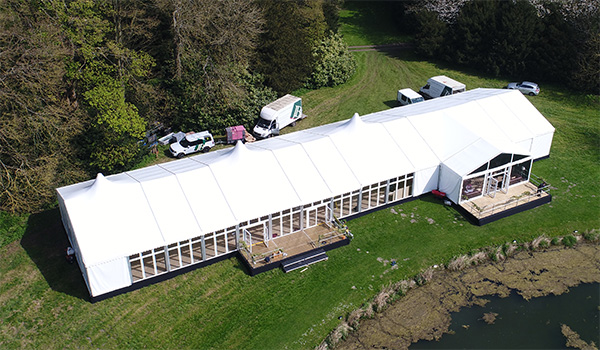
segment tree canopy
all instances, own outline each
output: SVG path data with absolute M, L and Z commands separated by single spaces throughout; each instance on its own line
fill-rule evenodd
M 147 130 L 157 122 L 182 130 L 207 130 L 222 134 L 224 127 L 242 124 L 250 128 L 265 104 L 306 84 L 313 73 L 313 64 L 319 62 L 320 76 L 333 74 L 326 84 L 341 84 L 350 77 L 353 60 L 337 36 L 335 55 L 324 55 L 323 44 L 337 32 L 340 0 L 267 1 L 259 0 L 115 0 L 105 1 L 83 0 L 0 0 L 0 124 L 0 210 L 15 212 L 37 211 L 55 201 L 54 188 L 93 177 L 97 171 L 107 174 L 130 169 L 148 150 L 142 146 Z M 337 64 L 347 68 L 336 69 Z
M 415 35 L 416 51 L 426 57 L 459 63 L 498 76 L 503 75 L 534 80 L 551 81 L 563 83 L 575 89 L 598 93 L 600 89 L 600 82 L 597 78 L 600 71 L 599 48 L 600 29 L 598 7 L 586 1 L 578 2 L 529 1 L 522 0 L 512 1 L 493 0 L 489 1 L 473 1 L 461 0 L 448 9 L 443 0 L 414 0 L 410 8 L 419 26 Z

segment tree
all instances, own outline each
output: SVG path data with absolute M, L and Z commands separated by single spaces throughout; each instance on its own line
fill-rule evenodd
M 64 63 L 73 53 L 70 46 L 66 46 L 60 21 L 52 10 L 44 5 L 16 0 L 0 0 L 0 61 L 0 209 L 12 212 L 35 212 L 55 200 L 55 187 L 87 178 L 84 167 L 77 159 L 77 151 L 71 141 L 83 130 L 84 116 L 79 109 L 64 78 L 66 72 Z
M 462 8 L 456 21 L 451 27 L 453 41 L 452 39 L 447 47 L 449 52 L 454 52 L 454 57 L 458 62 L 476 67 L 495 75 L 503 74 L 520 75 L 526 72 L 527 64 L 532 61 L 533 53 L 537 36 L 541 29 L 541 24 L 534 7 L 528 1 L 500 1 L 496 0 L 483 2 L 475 1 L 467 2 Z
M 228 0 L 191 2 L 178 0 L 173 2 L 171 9 L 175 57 L 171 87 L 171 100 L 175 115 L 174 124 L 182 128 L 199 128 L 218 131 L 227 126 L 244 123 L 249 116 L 246 104 L 251 89 L 247 84 L 248 80 L 257 84 L 256 88 L 260 89 L 261 76 L 248 77 L 252 76 L 248 69 L 251 58 L 255 51 L 263 20 L 262 12 L 253 2 L 238 0 Z
M 448 31 L 448 25 L 440 19 L 435 12 L 427 11 L 422 11 L 415 15 L 418 29 L 415 35 L 415 49 L 417 53 L 426 57 L 445 58 L 442 54 L 445 50 L 445 46 L 444 44 L 447 39 Z
M 312 49 L 324 38 L 327 26 L 323 12 L 323 0 L 306 0 L 304 1 L 260 1 L 261 9 L 263 9 L 266 23 L 265 28 L 258 51 L 258 56 L 254 66 L 265 76 L 266 84 L 274 89 L 280 94 L 288 93 L 302 86 L 311 74 L 315 59 L 312 54 Z
M 90 159 L 89 165 L 98 170 L 111 172 L 121 170 L 129 166 L 139 153 L 137 141 L 143 137 L 147 122 L 139 115 L 137 107 L 128 101 L 128 89 L 131 80 L 145 78 L 154 62 L 148 54 L 125 47 L 120 37 L 119 22 L 113 20 L 119 16 L 112 3 L 98 2 L 87 0 L 76 0 L 69 3 L 65 11 L 57 4 L 55 10 L 62 14 L 64 31 L 74 48 L 74 55 L 68 66 L 67 78 L 71 79 L 74 85 L 74 89 L 81 100 L 90 118 L 89 127 L 82 141 L 83 148 Z
M 313 48 L 313 57 L 315 61 L 312 73 L 306 85 L 311 88 L 316 88 L 328 86 L 335 86 L 345 83 L 354 73 L 356 69 L 356 62 L 354 58 L 347 48 L 341 35 L 337 34 L 333 34 L 328 36 Z
M 533 56 L 528 66 L 528 70 L 535 75 L 536 79 L 541 78 L 558 82 L 569 82 L 577 66 L 577 55 L 573 54 L 579 51 L 577 44 L 577 36 L 573 27 L 567 20 L 564 15 L 564 5 L 556 2 L 544 3 L 544 7 L 541 17 L 543 28 L 537 36 Z
M 334 33 L 337 33 L 339 28 L 339 13 L 343 4 L 343 0 L 328 0 L 324 1 L 322 5 L 324 18 L 327 26 L 327 31 Z
M 576 60 L 575 71 L 568 81 L 573 88 L 580 90 L 587 91 L 594 94 L 600 94 L 600 15 L 598 7 L 586 7 L 582 4 L 583 9 L 578 9 L 570 14 L 568 18 L 575 28 L 575 34 L 573 41 L 578 49 L 575 55 Z

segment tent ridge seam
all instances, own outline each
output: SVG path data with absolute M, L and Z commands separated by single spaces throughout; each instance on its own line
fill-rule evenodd
M 151 206 L 146 193 L 143 186 L 142 185 L 141 181 L 140 181 L 132 176 L 127 172 L 124 173 L 138 183 L 141 189 L 149 209 L 152 213 L 153 218 L 157 228 L 161 235 L 164 244 L 166 244 L 166 240 L 158 222 L 155 215 L 154 211 Z
M 190 211 L 191 212 L 202 235 L 206 234 L 205 233 L 204 230 L 200 224 L 189 201 L 188 197 L 185 190 L 184 189 L 179 180 L 179 178 L 176 173 L 173 172 L 160 166 L 160 164 L 158 164 L 159 167 L 170 173 L 175 177 L 176 181 L 182 192 L 187 204 L 188 204 Z
M 301 146 L 302 150 L 303 150 L 310 161 L 323 181 L 323 182 L 329 191 L 329 193 L 333 196 L 335 195 L 331 188 L 330 189 L 329 185 L 323 176 L 320 170 L 313 161 L 313 160 L 310 156 L 303 143 L 296 141 L 285 139 L 284 138 L 285 141 L 297 144 Z M 319 134 L 315 134 L 313 135 L 317 135 Z

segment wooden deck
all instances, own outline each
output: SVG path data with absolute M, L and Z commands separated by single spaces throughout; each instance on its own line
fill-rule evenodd
M 497 192 L 494 198 L 485 195 L 476 199 L 466 202 L 460 204 L 462 208 L 474 216 L 479 219 L 494 215 L 511 210 L 522 205 L 527 204 L 532 201 L 549 196 L 549 194 L 543 191 L 539 193 L 537 187 L 533 184 L 529 182 L 510 187 L 507 193 Z
M 268 246 L 263 242 L 258 243 L 253 245 L 250 255 L 243 249 L 240 251 L 242 256 L 250 266 L 257 267 L 275 263 L 287 258 L 301 254 L 320 247 L 344 240 L 346 237 L 339 234 L 335 228 L 331 228 L 322 223 L 317 226 L 275 238 L 269 242 Z M 268 261 L 264 259 L 268 256 Z

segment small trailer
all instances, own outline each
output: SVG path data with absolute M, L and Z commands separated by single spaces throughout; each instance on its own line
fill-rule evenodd
M 249 142 L 254 142 L 256 139 L 249 133 L 248 133 L 243 125 L 239 125 L 237 126 L 227 127 L 226 130 L 227 137 L 226 142 L 228 144 L 233 144 L 240 140 L 244 143 Z

